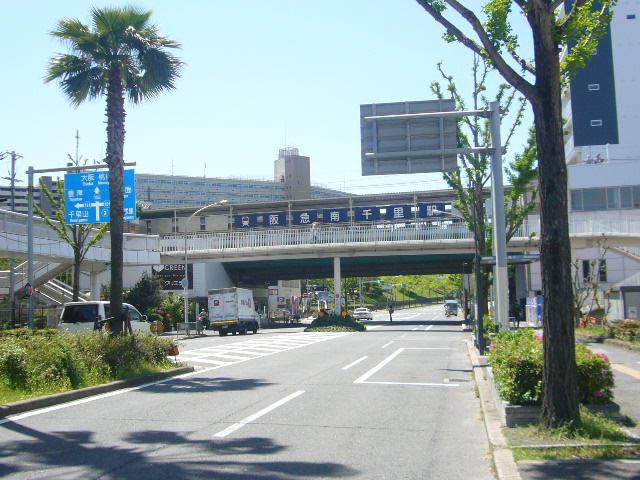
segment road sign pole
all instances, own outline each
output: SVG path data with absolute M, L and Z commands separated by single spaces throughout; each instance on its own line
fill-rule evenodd
M 491 118 L 491 138 L 493 151 L 491 161 L 492 167 L 491 178 L 492 176 L 493 236 L 494 250 L 496 257 L 496 262 L 494 280 L 494 307 L 496 322 L 502 331 L 509 329 L 507 256 L 506 251 L 506 235 L 504 205 L 502 151 L 500 129 L 500 117 L 499 102 L 493 100 L 490 104 Z
M 27 276 L 28 282 L 31 286 L 35 285 L 34 277 L 33 254 L 33 219 L 34 211 L 33 200 L 34 190 L 33 186 L 34 180 L 34 168 L 31 166 L 28 167 L 28 210 L 27 233 Z M 28 323 L 29 327 L 33 327 L 34 313 L 34 302 L 33 295 L 28 297 Z
M 335 312 L 338 316 L 341 312 L 342 307 L 341 284 L 341 261 L 340 257 L 334 257 L 334 292 L 335 308 Z

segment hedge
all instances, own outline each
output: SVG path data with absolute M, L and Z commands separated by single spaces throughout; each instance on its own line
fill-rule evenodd
M 6 388 L 27 392 L 53 392 L 64 391 L 107 382 L 124 377 L 139 371 L 152 370 L 170 365 L 165 355 L 172 344 L 171 339 L 161 338 L 145 334 L 114 336 L 97 332 L 84 332 L 76 334 L 61 333 L 56 330 L 31 331 L 25 330 L 4 331 L 0 339 L 0 384 Z
M 544 361 L 542 337 L 529 329 L 499 333 L 494 339 L 490 349 L 490 361 L 496 381 L 496 387 L 502 399 L 517 405 L 538 405 L 542 403 L 543 393 L 543 365 Z M 577 344 L 576 349 L 577 377 L 579 401 L 584 404 L 610 403 L 613 398 L 614 379 L 609 360 L 604 354 L 596 354 L 583 344 Z

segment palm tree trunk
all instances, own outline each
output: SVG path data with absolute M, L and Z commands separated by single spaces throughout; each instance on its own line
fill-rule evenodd
M 114 320 L 110 322 L 111 332 L 115 334 L 122 334 L 122 323 L 121 318 L 122 312 L 123 290 L 123 235 L 124 213 L 123 205 L 124 185 L 124 161 L 125 117 L 123 85 L 119 68 L 113 68 L 110 73 L 107 95 L 107 150 L 106 161 L 109 166 L 109 171 L 111 226 L 110 238 L 111 246 L 111 274 L 110 297 L 111 315 Z
M 546 5 L 534 7 L 530 15 L 530 21 L 537 25 L 533 29 L 536 72 L 536 97 L 532 103 L 537 138 L 540 191 L 542 285 L 544 302 L 543 308 L 544 360 L 544 393 L 542 411 L 542 423 L 551 427 L 580 422 L 577 393 L 577 372 L 575 354 L 574 319 L 572 297 L 571 258 L 567 206 L 567 170 L 565 162 L 562 119 L 560 69 L 557 42 L 554 36 L 554 11 Z

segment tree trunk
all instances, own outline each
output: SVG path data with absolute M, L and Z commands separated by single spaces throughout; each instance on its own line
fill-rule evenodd
M 123 262 L 124 186 L 124 152 L 123 154 L 125 131 L 124 127 L 125 117 L 123 86 L 119 68 L 113 68 L 110 73 L 107 95 L 107 150 L 106 161 L 109 166 L 110 204 L 110 218 L 111 228 L 110 235 L 111 257 L 110 314 L 113 319 L 110 323 L 111 333 L 116 334 L 122 333 L 123 272 Z
M 76 302 L 79 300 L 80 282 L 81 253 L 80 248 L 74 248 L 74 261 L 73 274 L 72 297 L 72 301 Z
M 531 2 L 533 6 L 529 18 L 532 26 L 536 71 L 536 97 L 532 102 L 537 138 L 540 193 L 541 239 L 540 244 L 543 294 L 544 390 L 542 413 L 542 424 L 553 427 L 565 424 L 574 424 L 580 421 L 577 391 L 577 372 L 575 356 L 574 320 L 572 296 L 571 257 L 567 205 L 567 170 L 565 162 L 562 119 L 560 71 L 557 43 L 554 38 L 554 10 L 544 2 Z

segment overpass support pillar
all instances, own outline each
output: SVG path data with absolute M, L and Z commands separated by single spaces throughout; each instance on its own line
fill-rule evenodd
M 97 301 L 100 300 L 100 286 L 99 277 L 98 273 L 92 272 L 91 271 L 90 278 L 91 300 Z
M 341 312 L 342 299 L 341 290 L 341 261 L 340 257 L 334 257 L 334 283 L 335 305 L 335 313 L 339 315 Z

